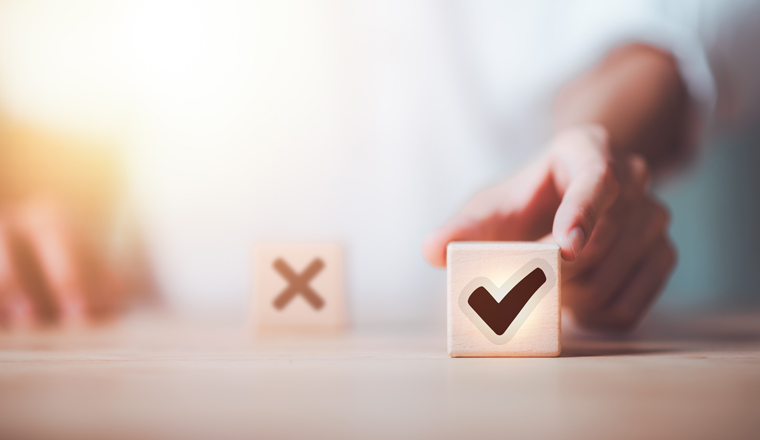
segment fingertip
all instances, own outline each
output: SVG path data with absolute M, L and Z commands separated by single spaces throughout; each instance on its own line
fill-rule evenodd
M 557 242 L 560 246 L 562 258 L 567 261 L 574 261 L 581 254 L 586 242 L 586 235 L 581 228 L 576 226 L 577 227 L 572 228 L 569 233 L 563 234 L 557 237 Z
M 645 159 L 641 156 L 637 154 L 633 154 L 628 158 L 628 163 L 633 180 L 639 187 L 647 189 L 650 185 L 651 177 L 649 167 Z
M 442 236 L 441 228 L 428 234 L 423 244 L 422 253 L 426 260 L 432 265 L 438 267 L 446 267 L 446 247 L 447 243 Z

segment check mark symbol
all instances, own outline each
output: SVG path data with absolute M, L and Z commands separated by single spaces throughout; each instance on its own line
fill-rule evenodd
M 497 302 L 488 290 L 482 286 L 475 289 L 468 299 L 468 304 L 497 335 L 503 335 L 530 299 L 547 280 L 545 273 L 540 268 L 536 268 L 516 284 L 501 301 Z

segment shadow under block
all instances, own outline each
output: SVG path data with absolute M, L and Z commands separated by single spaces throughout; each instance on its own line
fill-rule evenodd
M 560 265 L 559 247 L 553 244 L 518 242 L 451 242 L 447 248 L 447 326 L 448 348 L 450 357 L 547 357 L 560 355 Z
M 254 299 L 252 303 L 253 326 L 256 330 L 265 333 L 273 332 L 326 331 L 343 330 L 348 322 L 343 287 L 343 272 L 341 250 L 338 244 L 287 244 L 261 244 L 256 247 L 254 258 Z

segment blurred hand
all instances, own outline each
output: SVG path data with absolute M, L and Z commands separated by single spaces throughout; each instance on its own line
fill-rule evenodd
M 28 327 L 58 322 L 63 325 L 78 325 L 107 318 L 119 309 L 122 297 L 122 290 L 116 276 L 107 263 L 102 249 L 93 242 L 91 235 L 59 206 L 49 200 L 34 200 L 0 211 L 0 325 L 7 328 Z
M 645 161 L 638 155 L 613 155 L 606 131 L 599 125 L 586 125 L 563 130 L 555 138 L 546 154 L 509 181 L 480 193 L 454 218 L 441 228 L 431 233 L 424 244 L 423 253 L 431 264 L 443 267 L 446 263 L 446 245 L 452 241 L 554 241 L 561 247 L 563 303 L 572 313 L 581 326 L 594 329 L 626 330 L 635 326 L 644 315 L 665 283 L 675 264 L 676 255 L 667 233 L 669 214 L 648 190 L 649 172 Z

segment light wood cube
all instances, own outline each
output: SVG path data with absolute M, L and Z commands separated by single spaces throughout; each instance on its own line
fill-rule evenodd
M 447 274 L 448 296 L 447 302 L 448 348 L 450 357 L 541 357 L 558 356 L 561 350 L 560 339 L 560 259 L 559 247 L 554 244 L 515 242 L 451 242 L 447 249 Z
M 252 305 L 253 324 L 256 330 L 262 333 L 278 333 L 328 331 L 338 331 L 344 329 L 348 323 L 343 287 L 343 269 L 340 245 L 334 244 L 304 244 L 286 243 L 284 244 L 261 244 L 256 247 L 254 259 L 254 299 Z

